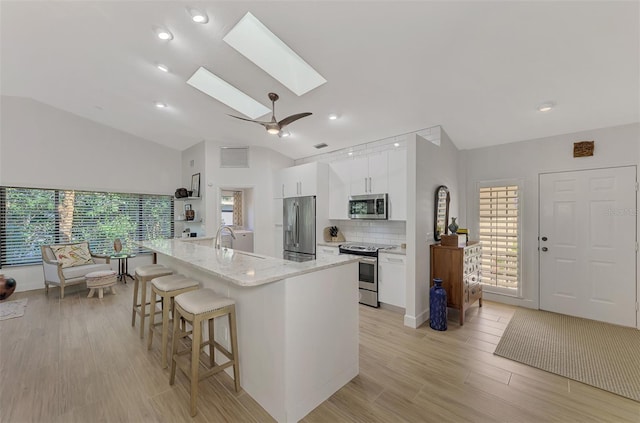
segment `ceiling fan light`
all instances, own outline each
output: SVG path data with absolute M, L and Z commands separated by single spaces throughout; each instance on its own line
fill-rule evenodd
M 291 135 L 289 131 L 287 130 L 280 130 L 278 134 L 279 137 L 281 138 L 285 138 L 290 136 Z
M 272 128 L 268 128 L 267 131 L 270 134 L 275 134 L 273 135 L 279 134 L 280 131 L 281 130 L 275 127 L 270 127 Z

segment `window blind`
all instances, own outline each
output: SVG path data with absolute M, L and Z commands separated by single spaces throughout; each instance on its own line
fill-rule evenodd
M 0 187 L 0 266 L 32 264 L 41 262 L 40 246 L 48 244 L 88 241 L 93 253 L 113 253 L 113 239 L 120 238 L 125 252 L 138 253 L 142 250 L 133 242 L 146 239 L 169 238 L 173 237 L 173 196 L 118 193 L 91 192 L 83 191 Z
M 519 232 L 518 185 L 483 187 L 479 189 L 479 238 L 482 244 L 481 272 L 482 270 L 481 282 L 486 285 L 517 290 L 519 281 Z

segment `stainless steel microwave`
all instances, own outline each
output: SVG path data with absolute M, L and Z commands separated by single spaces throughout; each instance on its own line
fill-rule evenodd
M 388 219 L 388 194 L 371 194 L 367 195 L 355 195 L 349 197 L 348 208 L 348 215 L 350 219 Z

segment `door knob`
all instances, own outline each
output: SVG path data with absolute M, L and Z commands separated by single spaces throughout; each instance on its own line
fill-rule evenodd
M 544 252 L 548 251 L 548 248 L 546 247 L 542 247 L 542 251 Z
M 549 239 L 545 236 L 544 236 L 540 239 L 543 241 L 547 241 Z

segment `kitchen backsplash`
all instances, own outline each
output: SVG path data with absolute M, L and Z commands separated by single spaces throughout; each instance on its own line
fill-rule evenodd
M 383 244 L 399 245 L 406 242 L 406 221 L 385 221 L 363 220 L 331 220 L 331 225 L 337 226 L 345 237 L 346 241 L 361 242 L 367 242 Z

